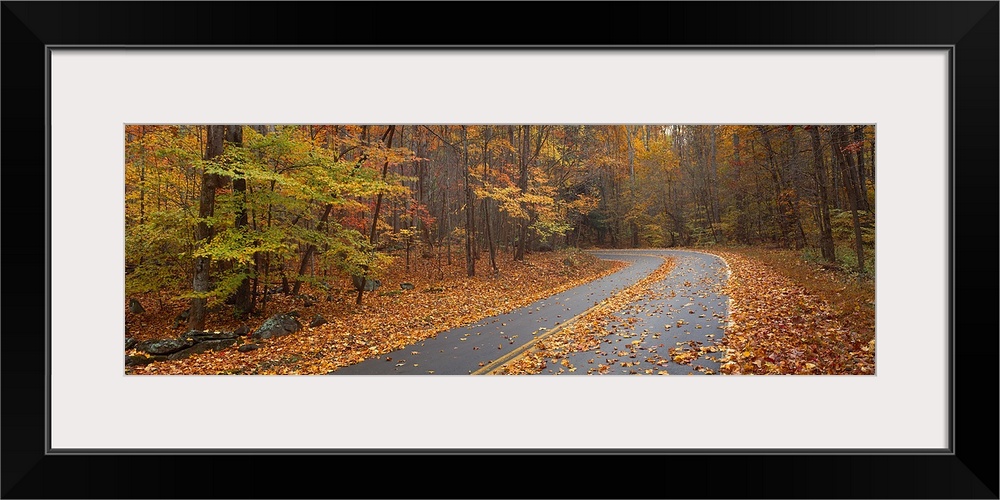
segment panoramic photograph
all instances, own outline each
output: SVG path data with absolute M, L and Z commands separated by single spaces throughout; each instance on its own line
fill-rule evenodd
M 124 126 L 124 374 L 129 375 L 875 375 L 875 126 L 864 124 L 129 124 Z

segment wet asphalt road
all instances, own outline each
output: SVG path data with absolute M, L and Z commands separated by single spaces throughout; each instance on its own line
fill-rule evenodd
M 723 338 L 725 325 L 728 318 L 728 297 L 721 294 L 721 287 L 728 277 L 728 268 L 720 258 L 697 252 L 659 250 L 639 252 L 676 257 L 676 266 L 666 278 L 652 285 L 648 294 L 624 307 L 614 315 L 618 320 L 609 322 L 609 332 L 595 350 L 567 354 L 568 365 L 563 365 L 561 359 L 554 363 L 550 359 L 544 374 L 642 374 L 659 374 L 663 371 L 670 375 L 682 375 L 718 372 L 721 353 L 704 350 Z M 674 361 L 670 348 L 686 362 L 680 363 Z
M 704 346 L 722 337 L 728 299 L 717 290 L 726 278 L 726 266 L 719 258 L 696 251 L 645 250 L 603 250 L 592 252 L 600 258 L 630 262 L 629 266 L 608 276 L 540 300 L 506 314 L 491 317 L 472 325 L 452 329 L 402 349 L 334 371 L 330 375 L 427 375 L 466 375 L 491 369 L 524 349 L 535 337 L 555 328 L 652 273 L 664 260 L 653 255 L 677 258 L 677 265 L 667 278 L 653 285 L 651 293 L 615 314 L 622 320 L 610 323 L 610 332 L 595 351 L 568 354 L 569 366 L 550 363 L 544 374 L 627 374 L 665 371 L 670 374 L 688 374 L 698 365 L 717 372 L 718 363 L 708 354 L 690 364 L 678 364 L 669 359 L 668 348 L 688 349 L 699 344 L 676 345 L 677 342 L 701 342 Z

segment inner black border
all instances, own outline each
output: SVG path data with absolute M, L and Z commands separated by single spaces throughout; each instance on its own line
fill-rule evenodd
M 44 282 L 30 275 L 9 281 L 2 358 L 3 496 L 12 498 L 353 497 L 538 497 L 997 498 L 996 377 L 997 232 L 998 2 L 674 2 L 474 3 L 176 2 L 2 2 L 3 112 L 3 164 L 7 179 L 8 244 L 2 248 L 9 265 L 45 271 Z M 672 48 L 882 48 L 951 47 L 952 134 L 950 286 L 953 407 L 950 452 L 884 454 L 858 450 L 842 453 L 787 451 L 644 453 L 632 449 L 559 452 L 555 450 L 361 450 L 349 457 L 285 450 L 277 453 L 147 452 L 74 455 L 46 453 L 49 236 L 47 65 L 49 48 L 183 48 L 203 47 L 428 48 Z M 959 247 L 955 229 L 960 223 L 968 240 Z M 44 199 L 24 187 L 46 185 Z M 210 415 L 192 415 L 192 420 L 216 425 Z M 528 474 L 543 479 L 542 490 L 524 477 Z M 552 17 L 551 11 L 572 10 L 572 15 Z M 133 419 L 155 409 L 138 407 Z M 84 323 L 81 334 L 98 328 Z M 960 284 L 967 292 L 956 302 Z M 575 471 L 567 476 L 560 463 Z

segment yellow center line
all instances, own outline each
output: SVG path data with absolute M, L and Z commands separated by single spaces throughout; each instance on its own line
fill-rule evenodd
M 540 340 L 553 334 L 559 331 L 568 325 L 572 324 L 604 303 L 604 301 L 602 301 L 553 328 L 535 336 L 533 339 L 505 354 L 499 358 L 487 364 L 470 374 L 475 375 L 479 375 L 487 373 L 496 369 L 508 362 L 519 357 L 536 344 Z
M 619 295 L 649 276 L 638 279 L 635 284 L 625 288 L 601 301 L 596 304 L 553 328 L 535 336 L 533 339 L 521 345 L 497 359 L 470 373 L 472 375 L 482 375 L 493 371 L 505 364 L 518 358 L 523 355 L 538 342 L 544 338 L 558 332 L 565 327 L 573 324 L 583 317 L 606 303 L 613 298 Z M 627 254 L 649 257 L 655 257 L 665 261 L 666 257 L 662 255 L 630 253 Z M 656 269 L 649 273 L 651 275 Z M 630 266 L 635 263 L 628 263 Z

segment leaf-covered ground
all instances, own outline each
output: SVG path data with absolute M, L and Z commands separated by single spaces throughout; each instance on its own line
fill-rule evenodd
M 730 251 L 712 251 L 727 261 L 733 274 L 724 289 L 731 299 L 730 324 L 721 343 L 725 350 L 721 372 L 729 374 L 874 374 L 875 367 L 874 308 L 874 289 L 869 296 L 863 286 L 844 284 L 835 277 L 824 275 L 823 267 L 795 261 L 771 265 L 744 252 Z M 842 294 L 850 289 L 854 290 L 856 304 L 851 308 L 836 299 L 824 300 L 824 295 Z M 812 268 L 812 274 L 804 275 L 803 267 Z M 798 280 L 788 277 L 797 274 Z
M 322 314 L 330 323 L 285 337 L 256 342 L 262 349 L 241 354 L 234 346 L 221 351 L 198 354 L 184 360 L 159 362 L 127 369 L 130 374 L 302 374 L 323 373 L 398 349 L 454 327 L 527 305 L 533 301 L 611 273 L 623 267 L 624 263 L 601 261 L 580 251 L 533 254 L 527 263 L 514 263 L 506 255 L 500 260 L 501 276 L 466 278 L 461 263 L 439 268 L 434 260 L 415 260 L 412 271 L 406 271 L 401 259 L 391 270 L 379 292 L 365 294 L 365 306 L 354 306 L 355 294 L 345 279 L 328 300 L 317 300 L 311 306 L 303 299 L 279 295 L 268 301 L 267 314 L 297 310 L 304 325 L 316 313 Z M 708 252 L 724 257 L 733 273 L 724 291 L 732 300 L 728 327 L 723 338 L 709 348 L 723 350 L 721 374 L 874 374 L 874 284 L 856 280 L 781 250 L 732 249 Z M 612 324 L 624 320 L 614 313 L 646 294 L 675 267 L 673 259 L 668 259 L 652 274 L 599 305 L 584 316 L 540 340 L 528 352 L 493 372 L 507 374 L 537 373 L 571 353 L 594 348 Z M 172 328 L 173 317 L 187 305 L 169 300 L 158 306 L 156 296 L 141 297 L 149 312 L 126 315 L 130 335 L 139 340 L 176 337 L 184 328 Z M 209 317 L 208 327 L 217 330 L 232 330 L 241 324 L 219 311 Z M 399 282 L 413 282 L 415 290 L 402 291 Z M 327 293 L 306 287 L 305 293 L 322 296 Z M 683 351 L 669 353 L 675 362 L 684 357 Z M 254 329 L 265 316 L 245 322 Z
M 490 278 L 487 257 L 480 260 L 477 269 L 479 276 L 466 278 L 464 262 L 457 258 L 453 266 L 441 265 L 434 259 L 412 258 L 412 269 L 407 271 L 402 257 L 395 262 L 378 291 L 365 294 L 363 307 L 354 305 L 356 294 L 345 277 L 334 282 L 338 289 L 328 292 L 305 285 L 299 297 L 279 295 L 269 296 L 265 315 L 241 323 L 226 315 L 226 307 L 211 314 L 206 321 L 207 330 L 231 331 L 244 324 L 255 330 L 271 313 L 298 311 L 304 329 L 291 335 L 256 342 L 261 348 L 246 353 L 238 352 L 238 345 L 215 352 L 196 354 L 182 360 L 157 362 L 125 369 L 130 374 L 320 374 L 401 348 L 451 328 L 515 309 L 541 298 L 610 274 L 626 266 L 620 262 L 603 261 L 581 251 L 569 250 L 531 254 L 524 262 L 513 262 L 509 255 L 498 255 L 499 276 Z M 138 340 L 175 337 L 185 329 L 173 327 L 175 317 L 187 306 L 184 302 L 148 295 L 139 298 L 147 312 L 140 314 L 126 313 L 127 334 Z M 306 326 L 314 314 L 321 314 L 329 323 L 313 328 Z M 414 290 L 401 290 L 401 282 L 413 282 Z

